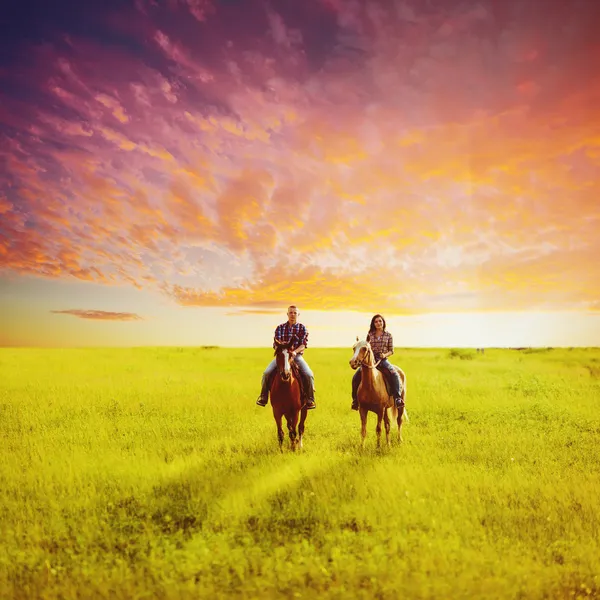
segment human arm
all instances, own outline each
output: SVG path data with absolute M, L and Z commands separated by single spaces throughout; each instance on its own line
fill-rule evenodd
M 382 358 L 387 358 L 395 353 L 394 352 L 393 338 L 390 332 L 387 343 L 387 350 L 383 353 L 382 354 Z
M 380 353 L 379 358 L 381 360 L 383 360 L 394 354 L 393 339 L 392 335 L 388 332 L 386 347 L 386 350 Z
M 291 352 L 291 355 L 294 357 L 301 352 L 306 348 L 304 345 L 300 345 Z
M 292 356 L 295 356 L 307 348 L 308 344 L 308 332 L 305 326 L 301 326 L 296 337 L 299 343 L 299 345 L 291 352 Z

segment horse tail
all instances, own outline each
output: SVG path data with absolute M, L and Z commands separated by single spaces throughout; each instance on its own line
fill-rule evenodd
M 407 385 L 406 376 L 402 370 L 403 382 L 403 390 L 402 397 L 404 405 L 403 413 L 403 417 L 406 421 L 406 423 L 410 423 L 410 422 L 406 408 L 405 403 L 406 405 Z
M 398 369 L 400 372 L 400 378 L 402 382 L 402 406 L 403 404 L 402 418 L 408 423 L 410 423 L 410 419 L 408 417 L 408 412 L 406 409 L 406 375 L 403 370 L 398 367 Z
M 402 388 L 401 397 L 404 405 L 402 418 L 408 423 L 410 422 L 407 411 L 405 406 L 407 393 L 407 381 L 406 376 L 404 372 L 400 367 L 396 367 L 400 377 L 402 384 Z
M 404 402 L 406 402 L 407 386 L 406 376 L 404 372 L 401 368 L 396 366 L 396 369 L 399 375 L 401 383 L 402 383 L 402 389 L 401 396 Z

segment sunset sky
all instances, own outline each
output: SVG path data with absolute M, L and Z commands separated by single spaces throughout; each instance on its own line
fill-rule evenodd
M 275 326 L 284 321 L 287 304 L 298 304 L 312 346 L 351 346 L 356 335 L 364 336 L 373 313 L 384 313 L 397 346 L 600 345 L 600 2 L 585 0 L 106 0 L 36 2 L 11 0 L 0 38 L 0 346 L 175 345 L 270 346 Z

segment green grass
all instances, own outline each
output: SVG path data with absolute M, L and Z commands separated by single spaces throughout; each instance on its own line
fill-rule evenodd
M 366 447 L 361 452 L 359 415 L 350 410 L 350 349 L 308 351 L 307 357 L 316 375 L 318 409 L 309 413 L 303 453 L 279 452 L 271 409 L 255 407 L 262 371 L 271 357 L 270 350 L 148 348 L 105 350 L 0 350 L 0 596 L 14 598 L 453 598 L 600 598 L 600 471 L 598 467 L 600 432 L 600 349 L 526 351 L 487 350 L 484 356 L 468 350 L 396 350 L 395 361 L 407 372 L 409 424 L 404 426 L 404 444 L 375 449 L 375 418 L 370 414 Z

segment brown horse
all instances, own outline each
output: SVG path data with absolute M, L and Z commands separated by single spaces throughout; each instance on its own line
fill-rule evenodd
M 289 433 L 291 449 L 295 451 L 298 446 L 302 449 L 302 441 L 305 421 L 307 416 L 307 409 L 302 402 L 298 368 L 294 361 L 290 359 L 289 350 L 293 342 L 282 343 L 275 340 L 276 347 L 275 352 L 277 371 L 270 388 L 271 402 L 274 416 L 277 426 L 277 431 L 280 449 L 281 451 L 285 436 L 282 426 L 282 418 L 285 417 Z
M 359 402 L 359 408 L 362 426 L 361 430 L 362 446 L 364 446 L 368 412 L 374 412 L 378 417 L 376 429 L 378 447 L 380 446 L 381 430 L 381 422 L 384 421 L 387 445 L 390 446 L 390 428 L 392 419 L 397 425 L 399 442 L 403 441 L 401 433 L 403 415 L 408 422 L 408 415 L 405 407 L 401 414 L 395 405 L 394 400 L 388 393 L 383 375 L 378 369 L 371 346 L 368 341 L 361 341 L 357 341 L 353 348 L 353 355 L 349 362 L 351 367 L 355 369 L 361 366 L 361 381 L 359 385 L 357 395 Z M 404 403 L 406 398 L 406 376 L 402 370 L 396 367 L 402 383 L 401 397 Z

